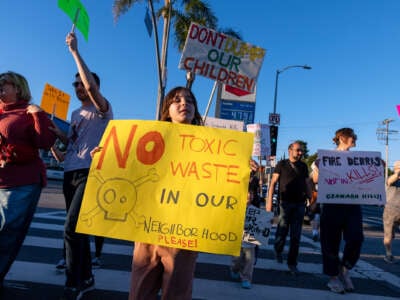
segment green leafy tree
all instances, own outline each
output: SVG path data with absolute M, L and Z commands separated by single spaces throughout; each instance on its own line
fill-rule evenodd
M 194 22 L 209 28 L 216 29 L 218 21 L 217 18 L 207 3 L 200 0 L 181 0 L 182 8 L 174 6 L 174 9 L 171 10 L 171 20 L 173 24 L 174 32 L 174 36 L 176 45 L 179 51 L 183 50 L 186 39 L 191 22 Z M 168 13 L 167 7 L 163 7 L 156 15 L 162 15 Z
M 307 165 L 310 171 L 311 171 L 311 166 L 313 162 L 317 159 L 317 153 L 313 153 L 315 154 L 310 155 L 305 159 L 304 160 L 304 161 Z

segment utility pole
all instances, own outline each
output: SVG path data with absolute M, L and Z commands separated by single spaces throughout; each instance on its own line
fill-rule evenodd
M 388 177 L 388 173 L 389 153 L 389 135 L 392 134 L 396 134 L 399 132 L 396 130 L 389 130 L 389 124 L 395 120 L 392 119 L 388 119 L 388 118 L 382 121 L 383 128 L 381 127 L 376 130 L 378 140 L 383 140 L 385 143 L 385 183 Z

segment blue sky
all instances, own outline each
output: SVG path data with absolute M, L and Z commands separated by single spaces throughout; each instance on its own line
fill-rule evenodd
M 281 114 L 278 142 L 278 157 L 282 156 L 290 142 L 297 139 L 306 140 L 311 154 L 320 149 L 333 149 L 332 138 L 336 129 L 347 126 L 354 128 L 359 138 L 355 151 L 379 151 L 385 159 L 385 143 L 377 139 L 376 131 L 384 119 L 394 119 L 390 124 L 390 130 L 400 130 L 400 124 L 395 105 L 400 104 L 400 18 L 400 0 L 342 0 L 332 1 L 310 0 L 258 0 L 249 2 L 220 0 L 209 2 L 219 20 L 219 28 L 231 27 L 240 33 L 245 41 L 268 50 L 258 78 L 255 122 L 268 123 L 268 115 L 273 109 L 276 70 L 292 65 L 309 65 L 313 70 L 305 70 L 298 68 L 289 69 L 279 75 L 277 113 Z M 90 19 L 90 29 L 88 43 L 78 31 L 80 52 L 91 69 L 101 75 L 101 91 L 112 103 L 116 119 L 141 119 L 150 120 L 155 118 L 157 93 L 157 78 L 154 40 L 148 36 L 144 23 L 146 1 L 135 5 L 114 24 L 111 0 L 81 0 L 88 12 Z M 71 83 L 74 79 L 76 67 L 65 43 L 65 37 L 72 25 L 70 19 L 57 6 L 57 0 L 36 1 L 32 0 L 16 1 L 4 1 L 0 2 L 2 37 L 2 45 L 0 49 L 0 71 L 12 70 L 27 76 L 35 103 L 40 104 L 44 86 L 46 82 L 72 95 L 69 112 L 80 105 L 74 95 Z M 177 85 L 185 85 L 185 72 L 177 68 L 181 55 L 171 39 L 168 60 L 167 90 Z M 201 113 L 205 112 L 213 85 L 213 80 L 197 76 L 192 89 L 198 100 Z M 392 135 L 389 144 L 389 166 L 400 157 L 400 135 Z M 208 115 L 214 116 L 215 99 Z

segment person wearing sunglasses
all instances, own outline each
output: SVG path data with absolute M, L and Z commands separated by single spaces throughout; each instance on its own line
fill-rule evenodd
M 71 113 L 71 123 L 67 136 L 57 129 L 57 134 L 63 144 L 67 145 L 64 161 L 64 172 L 63 191 L 66 203 L 67 212 L 64 233 L 64 240 L 66 251 L 66 278 L 63 299 L 79 299 L 87 292 L 94 289 L 95 283 L 92 268 L 89 235 L 78 233 L 75 230 L 92 159 L 90 152 L 98 145 L 109 120 L 113 118 L 112 108 L 109 101 L 100 93 L 100 80 L 97 74 L 90 71 L 79 52 L 77 40 L 74 32 L 67 34 L 66 43 L 78 69 L 73 84 L 76 96 L 81 103 L 80 107 Z
M 297 268 L 297 261 L 299 250 L 301 234 L 307 199 L 311 199 L 311 186 L 308 179 L 309 174 L 307 165 L 301 161 L 304 149 L 301 142 L 295 141 L 289 145 L 288 150 L 289 158 L 279 161 L 273 172 L 270 184 L 266 209 L 269 213 L 272 209 L 273 196 L 277 183 L 279 191 L 280 210 L 276 232 L 274 245 L 275 253 L 275 257 L 278 263 L 283 263 L 283 252 L 287 236 L 290 231 L 290 240 L 289 249 L 287 257 L 287 264 L 290 272 L 295 275 L 299 272 Z

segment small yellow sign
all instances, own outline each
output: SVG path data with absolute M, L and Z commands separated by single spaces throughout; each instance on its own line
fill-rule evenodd
M 61 119 L 66 120 L 70 101 L 70 95 L 66 93 L 47 83 L 46 84 L 43 93 L 41 103 L 41 108 L 48 113 L 57 117 Z
M 111 120 L 100 142 L 102 150 L 94 156 L 91 167 L 78 220 L 77 231 L 84 233 L 114 238 L 148 243 L 189 250 L 231 255 L 239 255 L 244 225 L 250 169 L 249 164 L 253 143 L 253 134 L 231 130 L 156 121 Z

